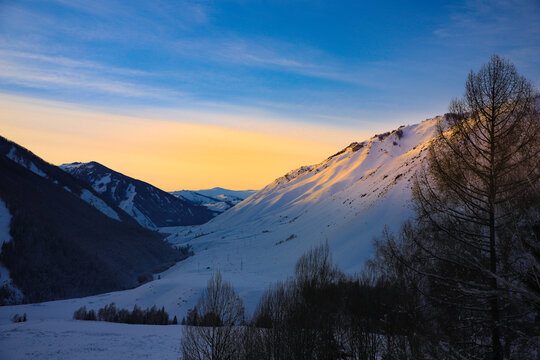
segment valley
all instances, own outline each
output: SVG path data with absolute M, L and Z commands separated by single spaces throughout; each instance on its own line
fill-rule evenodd
M 235 286 L 245 304 L 248 313 L 252 313 L 262 293 L 271 283 L 291 277 L 297 258 L 311 248 L 327 240 L 335 262 L 347 273 L 359 272 L 372 252 L 372 239 L 380 235 L 385 226 L 396 230 L 410 214 L 409 204 L 411 180 L 415 169 L 420 165 L 423 153 L 435 134 L 435 123 L 441 118 L 433 118 L 416 125 L 406 126 L 383 135 L 375 136 L 361 143 L 354 143 L 319 164 L 299 168 L 279 178 L 251 196 L 205 224 L 192 226 L 166 227 L 162 229 L 167 241 L 174 246 L 190 246 L 195 254 L 177 263 L 165 271 L 154 275 L 154 280 L 133 289 L 80 298 L 32 304 L 0 307 L 0 322 L 4 334 L 34 332 L 47 324 L 61 324 L 58 330 L 40 330 L 44 337 L 62 339 L 61 341 L 81 341 L 81 331 L 88 335 L 88 341 L 99 333 L 94 322 L 71 321 L 74 311 L 83 306 L 95 310 L 113 302 L 120 308 L 163 306 L 170 315 L 181 319 L 196 303 L 198 295 L 212 273 L 218 270 Z M 132 341 L 143 342 L 153 330 L 170 334 L 164 336 L 170 348 L 180 337 L 176 326 L 140 326 L 132 325 L 142 330 L 129 332 Z M 11 324 L 10 319 L 16 313 L 27 313 L 28 323 Z M 8 348 L 17 342 L 6 335 L 0 339 L 1 348 Z M 112 331 L 130 325 L 106 324 L 103 332 Z M 129 352 L 134 357 L 142 356 L 145 350 L 132 347 Z M 69 350 L 59 350 L 64 357 L 69 357 Z M 88 358 L 94 356 L 95 351 L 89 351 Z M 26 341 L 23 335 L 18 341 Z

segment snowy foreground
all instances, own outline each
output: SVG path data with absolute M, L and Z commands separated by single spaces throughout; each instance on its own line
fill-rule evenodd
M 181 331 L 182 326 L 133 325 L 99 322 L 65 320 L 29 321 L 25 323 L 9 324 L 0 324 L 0 359 L 38 359 L 42 360 L 53 359 L 86 359 L 91 360 L 108 359 L 178 359 Z
M 27 305 L 0 307 L 0 359 L 86 359 L 177 358 L 182 326 L 162 326 L 130 325 L 72 320 L 73 312 L 82 306 L 96 310 L 114 301 L 119 308 L 132 309 L 135 304 L 141 307 L 164 306 L 171 317 L 176 316 L 180 320 L 196 303 L 198 295 L 213 272 L 220 269 L 225 280 L 230 281 L 243 299 L 248 314 L 252 313 L 263 291 L 272 283 L 292 275 L 296 260 L 306 251 L 324 241 L 328 241 L 334 260 L 342 270 L 348 273 L 360 272 L 364 261 L 372 254 L 372 237 L 379 236 L 386 225 L 393 231 L 412 213 L 409 206 L 411 179 L 425 153 L 425 148 L 434 135 L 436 118 L 360 143 L 355 143 L 319 164 L 300 168 L 278 179 L 239 204 L 202 226 L 162 229 L 170 234 L 168 240 L 175 245 L 192 245 L 196 255 L 173 266 L 153 281 L 134 289 L 78 299 L 74 299 Z M 28 323 L 10 323 L 11 316 L 27 313 Z
M 85 298 L 64 300 L 35 304 L 0 307 L 0 359 L 140 359 L 177 359 L 182 327 L 173 325 L 164 326 L 156 325 L 133 325 L 102 322 L 72 320 L 73 312 L 84 305 L 89 309 L 98 309 L 114 301 L 118 307 L 132 309 L 134 303 L 144 308 L 154 305 L 164 306 L 171 317 L 176 315 L 180 321 L 188 309 L 195 305 L 199 291 L 205 284 L 211 273 L 210 268 L 197 273 L 195 256 L 176 265 L 161 275 L 161 279 L 153 281 L 135 289 L 99 295 Z M 243 277 L 239 274 L 231 276 L 226 277 L 233 282 L 246 302 L 247 308 L 253 309 L 261 292 L 253 289 L 255 283 L 264 287 L 272 281 L 256 275 Z M 11 323 L 13 315 L 27 313 L 28 323 Z
M 199 291 L 206 283 L 212 271 L 208 269 L 197 271 L 197 257 L 192 257 L 161 274 L 161 278 L 134 289 L 77 299 L 72 299 L 35 304 L 0 307 L 0 359 L 177 359 L 179 355 L 179 346 L 182 326 L 134 325 L 101 322 L 72 320 L 73 312 L 84 305 L 89 309 L 98 309 L 114 301 L 118 307 L 132 309 L 134 303 L 144 308 L 154 305 L 164 306 L 171 317 L 176 315 L 180 321 L 190 307 L 195 305 Z M 258 273 L 250 274 L 226 273 L 227 279 L 233 282 L 246 304 L 248 310 L 254 308 L 262 290 L 274 280 Z M 13 315 L 27 313 L 28 323 L 11 323 Z

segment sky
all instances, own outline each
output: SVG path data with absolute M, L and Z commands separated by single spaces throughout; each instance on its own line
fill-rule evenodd
M 52 164 L 94 160 L 125 174 L 151 183 L 165 190 L 200 189 L 218 186 L 234 189 L 259 189 L 292 169 L 319 162 L 348 145 L 406 124 L 413 124 L 445 112 L 451 99 L 462 95 L 467 74 L 487 62 L 493 53 L 508 58 L 538 89 L 540 84 L 540 2 L 534 1 L 311 1 L 164 1 L 0 0 L 0 134 L 26 147 Z

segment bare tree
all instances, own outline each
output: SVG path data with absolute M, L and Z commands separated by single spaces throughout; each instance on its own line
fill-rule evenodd
M 462 99 L 452 101 L 449 114 L 438 125 L 438 135 L 430 148 L 425 167 L 418 173 L 412 192 L 417 215 L 413 227 L 404 228 L 399 241 L 391 238 L 386 252 L 399 259 L 400 266 L 408 266 L 427 280 L 423 290 L 434 306 L 433 311 L 438 313 L 440 329 L 445 329 L 447 355 L 452 357 L 504 359 L 515 355 L 524 348 L 539 328 L 530 322 L 531 308 L 526 303 L 538 304 L 538 292 L 522 284 L 526 274 L 533 278 L 538 275 L 538 257 L 530 256 L 539 250 L 538 240 L 533 231 L 534 222 L 538 222 L 538 203 L 540 147 L 540 118 L 537 111 L 536 96 L 531 84 L 519 74 L 511 63 L 495 55 L 477 73 L 471 72 L 467 80 L 465 94 Z
M 471 72 L 466 83 L 466 92 L 462 99 L 452 101 L 449 114 L 438 125 L 438 136 L 433 142 L 423 168 L 418 172 L 413 189 L 413 203 L 416 209 L 416 218 L 404 225 L 397 238 L 386 231 L 383 235 L 386 241 L 377 241 L 377 253 L 374 262 L 379 273 L 396 281 L 403 281 L 417 292 L 426 323 L 414 327 L 422 338 L 422 352 L 436 358 L 471 359 L 534 358 L 539 339 L 540 326 L 540 247 L 537 229 L 540 211 L 540 120 L 536 95 L 530 83 L 517 73 L 514 65 L 496 55 L 476 73 Z
M 315 287 L 319 287 L 327 285 L 337 280 L 341 275 L 341 273 L 335 264 L 333 264 L 328 242 L 327 241 L 311 249 L 300 257 L 295 266 L 295 273 L 296 281 L 299 283 L 300 287 L 306 286 Z
M 235 339 L 241 330 L 240 326 L 244 320 L 244 308 L 241 300 L 231 284 L 223 279 L 219 271 L 211 276 L 206 287 L 200 295 L 196 309 L 198 315 L 193 317 L 198 319 L 196 324 L 191 324 L 184 327 L 181 344 L 182 360 L 226 360 L 235 359 L 238 351 Z

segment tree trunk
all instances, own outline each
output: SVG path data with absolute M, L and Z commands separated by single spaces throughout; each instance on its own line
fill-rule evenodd
M 496 93 L 495 85 L 496 81 L 492 81 L 490 110 L 489 129 L 490 150 L 489 159 L 490 174 L 489 179 L 489 224 L 490 246 L 490 256 L 491 288 L 493 292 L 493 296 L 490 302 L 491 309 L 492 325 L 491 333 L 492 341 L 492 360 L 503 360 L 503 355 L 500 337 L 501 337 L 500 330 L 499 295 L 498 291 L 497 276 L 498 272 L 497 265 L 496 230 L 495 221 L 495 206 L 497 190 L 496 187 L 496 180 L 495 159 L 496 142 L 495 129 L 497 118 L 496 114 L 497 108 L 495 99 Z

